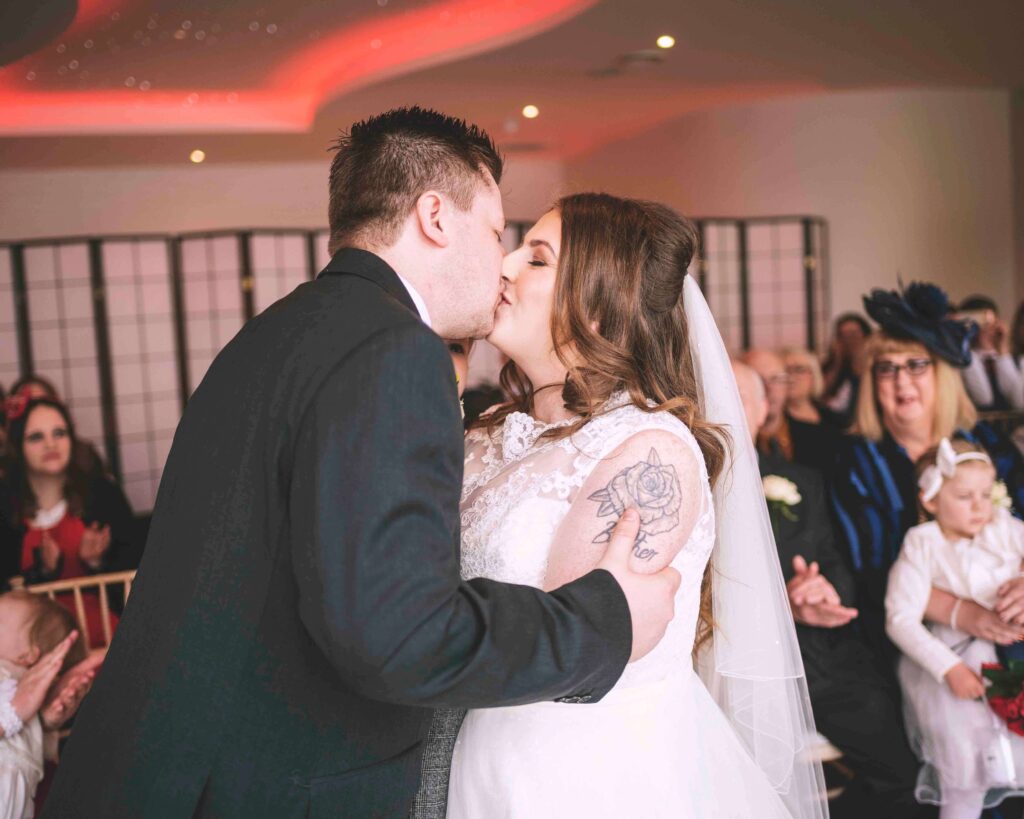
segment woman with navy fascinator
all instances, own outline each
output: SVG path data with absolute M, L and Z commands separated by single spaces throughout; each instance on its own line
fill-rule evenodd
M 944 437 L 958 437 L 980 444 L 989 452 L 1016 515 L 1024 514 L 1024 460 L 1014 446 L 985 423 L 981 423 L 963 385 L 960 370 L 970 362 L 971 343 L 978 329 L 973 322 L 956 320 L 946 293 L 932 284 L 914 283 L 898 291 L 874 290 L 864 298 L 865 310 L 881 327 L 865 344 L 862 382 L 851 433 L 841 441 L 832 483 L 834 507 L 858 584 L 860 626 L 867 641 L 889 671 L 897 653 L 886 636 L 884 600 L 889 570 L 898 553 L 906 531 L 919 522 L 915 461 Z M 1008 644 L 1019 638 L 1024 626 L 1024 587 L 1022 583 L 1020 624 L 966 600 L 959 605 L 958 622 L 961 628 L 980 637 Z M 934 589 L 926 616 L 930 621 L 947 623 L 957 599 L 947 592 Z

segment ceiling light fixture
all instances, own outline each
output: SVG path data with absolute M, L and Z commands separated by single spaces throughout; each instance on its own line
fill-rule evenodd
M 190 153 L 189 158 L 191 162 L 197 164 L 201 163 L 206 159 L 206 155 L 204 151 L 199 149 L 195 149 Z
M 675 44 L 675 38 L 670 35 L 663 35 L 658 37 L 656 43 L 659 48 L 664 49 L 671 49 Z
M 529 119 L 533 119 L 539 116 L 539 108 L 535 105 L 530 104 L 525 106 L 522 110 L 522 114 L 525 118 Z

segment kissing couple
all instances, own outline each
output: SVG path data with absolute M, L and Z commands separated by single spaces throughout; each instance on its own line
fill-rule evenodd
M 43 817 L 427 817 L 823 817 L 828 814 L 820 768 L 805 752 L 813 726 L 802 668 L 752 446 L 722 339 L 688 268 L 698 248 L 695 226 L 663 205 L 596 194 L 567 195 L 536 223 L 513 253 L 502 251 L 501 157 L 484 131 L 433 111 L 410 107 L 371 117 L 338 140 L 330 174 L 331 261 L 321 274 L 249 321 L 216 358 L 181 418 L 160 484 L 144 560 L 105 665 L 77 719 Z M 486 337 L 510 359 L 501 377 L 511 396 L 464 438 L 452 361 L 444 339 Z

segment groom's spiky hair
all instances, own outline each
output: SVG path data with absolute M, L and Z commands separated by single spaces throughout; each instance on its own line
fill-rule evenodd
M 477 191 L 488 175 L 497 183 L 501 180 L 503 162 L 490 136 L 478 127 L 436 111 L 415 107 L 394 109 L 354 124 L 347 134 L 342 134 L 332 146 L 336 153 L 331 166 L 329 192 L 330 253 L 342 247 L 355 245 L 372 249 L 388 246 L 395 241 L 418 196 L 431 189 L 448 194 L 459 209 L 468 210 Z

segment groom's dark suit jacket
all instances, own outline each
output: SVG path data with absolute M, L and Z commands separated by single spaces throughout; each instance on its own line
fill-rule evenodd
M 598 570 L 548 596 L 532 588 L 459 578 L 459 516 L 463 444 L 453 366 L 444 343 L 421 322 L 400 279 L 381 259 L 362 250 L 341 250 L 315 282 L 305 284 L 246 325 L 215 360 L 180 422 L 162 479 L 142 568 L 105 664 L 77 720 L 43 814 L 50 819 L 133 817 L 404 817 L 417 787 L 423 740 L 434 706 L 474 707 L 566 698 L 597 701 L 616 682 L 631 652 L 630 618 L 623 594 L 610 574 Z

